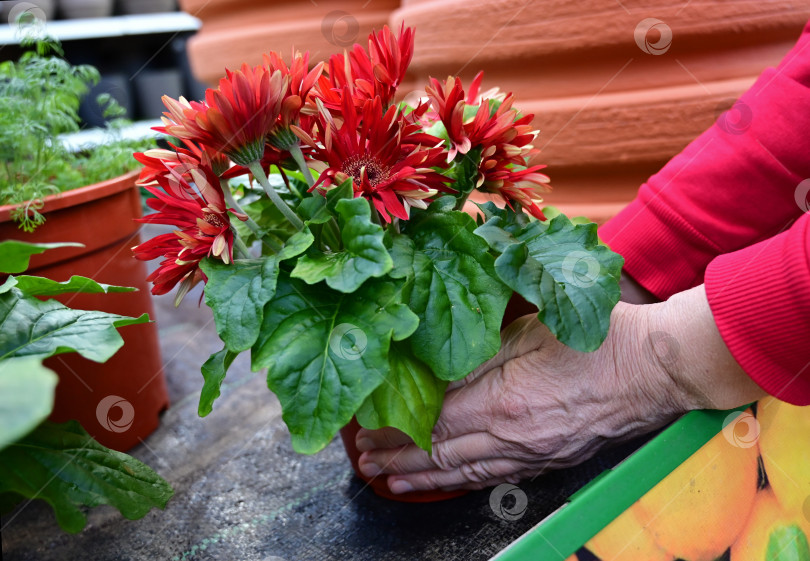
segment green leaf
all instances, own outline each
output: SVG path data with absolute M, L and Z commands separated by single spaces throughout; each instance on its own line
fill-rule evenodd
M 487 221 L 475 230 L 475 234 L 485 239 L 491 248 L 501 253 L 508 247 L 519 242 L 516 237 L 532 220 L 524 213 L 518 214 L 510 209 L 497 207 L 493 202 L 488 202 L 477 205 L 484 214 Z
M 68 293 L 121 293 L 137 291 L 137 288 L 101 284 L 91 279 L 80 276 L 73 276 L 67 281 L 59 282 L 42 277 L 22 275 L 14 277 L 16 287 L 29 296 L 50 296 Z
M 432 448 L 431 433 L 440 413 L 446 388 L 448 383 L 436 378 L 430 368 L 412 355 L 406 343 L 391 343 L 388 356 L 390 368 L 385 378 L 385 382 L 378 386 L 366 400 L 357 412 L 358 423 L 369 429 L 376 429 L 388 426 L 395 427 L 410 436 L 418 446 L 430 453 Z
M 54 392 L 58 379 L 52 371 L 42 365 L 41 359 L 33 357 L 25 357 L 0 361 L 0 450 L 31 431 L 51 413 L 53 406 Z
M 807 538 L 805 534 L 798 525 L 793 524 L 789 526 L 777 526 L 771 533 L 769 539 L 765 557 L 766 561 L 810 561 L 810 549 Z
M 126 518 L 132 520 L 142 518 L 153 507 L 164 508 L 173 494 L 170 485 L 145 464 L 125 454 L 105 448 L 88 435 L 75 420 L 62 424 L 44 423 L 21 440 L 0 451 L 0 494 L 16 493 L 30 499 L 43 499 L 53 507 L 58 524 L 68 532 L 79 532 L 87 522 L 81 506 L 113 505 Z
M 495 249 L 502 252 L 495 262 L 495 270 L 502 281 L 538 308 L 538 317 L 561 342 L 579 351 L 592 351 L 598 348 L 607 336 L 611 311 L 620 298 L 619 280 L 624 259 L 599 243 L 595 224 L 574 224 L 562 214 L 546 223 L 533 221 L 519 228 L 514 221 L 497 215 L 475 231 Z
M 406 247 L 409 242 L 399 241 L 398 254 L 407 256 L 408 251 L 413 251 L 411 270 L 408 275 L 413 283 L 408 295 L 410 308 L 420 317 L 419 327 L 410 340 L 413 353 L 432 368 L 436 376 L 444 380 L 456 380 L 464 377 L 482 363 L 496 354 L 500 347 L 500 331 L 503 314 L 512 291 L 499 280 L 494 271 L 494 261 L 484 240 L 474 234 L 475 222 L 467 213 L 446 210 L 445 198 L 452 204 L 453 198 L 445 197 L 433 203 L 426 213 L 420 213 L 407 227 L 413 243 L 412 250 Z M 397 275 L 401 275 L 403 270 L 398 263 Z
M 95 311 L 73 310 L 54 300 L 41 301 L 33 297 L 26 297 L 17 287 L 0 294 L 0 359 L 25 356 L 38 356 L 43 358 L 57 354 L 74 351 L 95 362 L 105 362 L 122 346 L 123 341 L 115 328 L 147 322 L 150 320 L 146 314 L 136 318 Z
M 64 247 L 85 247 L 81 244 L 75 243 L 47 243 L 35 244 L 12 240 L 5 240 L 0 243 L 0 273 L 16 274 L 25 271 L 29 265 L 29 260 L 32 255 L 39 254 L 49 249 Z
M 278 255 L 278 260 L 281 261 L 296 257 L 305 252 L 314 242 L 314 237 L 309 228 L 305 227 L 304 229 L 295 233 L 287 239 Z
M 231 264 L 226 264 L 219 260 L 205 258 L 200 265 L 202 270 L 208 278 L 204 291 L 206 304 L 212 309 L 218 334 L 225 344 L 227 349 L 236 353 L 249 349 L 256 342 L 263 317 L 263 310 L 266 303 L 272 298 L 275 291 L 278 273 L 277 260 L 275 256 L 260 259 L 236 260 Z
M 198 414 L 201 418 L 207 416 L 212 410 L 214 401 L 220 396 L 220 389 L 229 367 L 238 354 L 230 351 L 226 348 L 211 355 L 207 361 L 202 365 L 201 370 L 204 380 L 204 384 L 201 393 L 198 409 Z
M 353 182 L 352 178 L 347 178 L 342 184 L 327 191 L 325 196 L 327 209 L 334 215 L 337 211 L 337 206 L 342 200 L 346 199 L 350 200 L 354 198 Z
M 317 224 L 322 224 L 328 222 L 333 216 L 326 207 L 326 197 L 316 192 L 311 196 L 302 200 L 297 209 L 305 223 L 310 225 Z
M 458 191 L 461 196 L 465 197 L 475 189 L 479 171 L 479 167 L 481 160 L 481 148 L 475 148 L 464 154 L 458 153 L 454 160 L 453 176 L 455 181 L 451 186 Z
M 367 396 L 383 381 L 388 369 L 389 341 L 407 338 L 416 328 L 419 319 L 400 301 L 399 287 L 392 282 L 370 281 L 350 296 L 321 285 L 313 286 L 289 277 L 282 271 L 279 276 L 276 296 L 267 306 L 260 335 L 252 350 L 252 370 L 268 368 L 268 386 L 278 397 L 282 405 L 283 417 L 290 431 L 294 449 L 301 453 L 315 453 L 327 445 L 339 429 L 348 423 Z
M 383 242 L 384 232 L 381 226 L 372 222 L 369 204 L 364 198 L 340 199 L 336 204 L 344 250 L 335 252 L 324 253 L 319 251 L 300 257 L 291 275 L 310 284 L 315 284 L 323 280 L 333 289 L 346 293 L 352 293 L 369 278 L 382 276 L 389 272 L 393 266 L 393 262 Z

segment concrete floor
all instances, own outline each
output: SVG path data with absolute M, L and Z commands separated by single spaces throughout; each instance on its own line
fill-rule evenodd
M 2 518 L 2 560 L 233 560 L 256 561 L 331 560 L 484 560 L 492 556 L 563 504 L 568 496 L 607 467 L 612 467 L 642 443 L 638 440 L 599 456 L 574 469 L 557 472 L 520 484 L 529 501 L 525 516 L 512 522 L 496 517 L 489 505 L 489 491 L 479 491 L 443 503 L 423 504 L 398 503 L 377 497 L 353 474 L 339 438 L 316 456 L 303 456 L 293 453 L 277 400 L 266 388 L 263 374 L 250 372 L 246 353 L 234 363 L 212 414 L 202 420 L 196 413 L 202 379 L 198 368 L 212 351 L 220 348 L 209 309 L 195 305 L 200 293 L 195 291 L 175 310 L 171 296 L 155 297 L 155 312 L 172 406 L 163 416 L 161 427 L 131 453 L 157 470 L 176 490 L 165 511 L 153 510 L 141 521 L 126 521 L 112 507 L 99 507 L 89 511 L 87 528 L 76 536 L 60 531 L 48 506 L 36 500 Z

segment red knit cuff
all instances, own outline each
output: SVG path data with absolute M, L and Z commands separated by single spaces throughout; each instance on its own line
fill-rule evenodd
M 798 405 L 810 405 L 810 289 L 810 266 L 808 262 L 808 250 L 810 246 L 810 215 L 804 215 L 790 230 L 747 248 L 717 257 L 711 262 L 706 271 L 705 288 L 714 319 L 722 337 L 732 355 L 745 372 L 764 390 L 781 400 Z
M 624 271 L 643 287 L 661 300 L 665 300 L 673 294 L 701 284 L 703 280 L 703 266 L 719 253 L 719 249 L 687 223 L 680 215 L 658 198 L 645 201 L 642 193 L 618 214 L 599 229 L 599 235 L 610 248 L 625 258 Z

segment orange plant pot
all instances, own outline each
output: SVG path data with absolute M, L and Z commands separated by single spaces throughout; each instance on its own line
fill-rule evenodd
M 373 30 L 382 28 L 387 22 L 391 12 L 399 6 L 399 0 L 320 0 L 316 3 L 282 0 L 271 2 L 260 0 L 180 0 L 181 9 L 202 20 L 202 29 L 188 42 L 188 54 L 192 70 L 196 78 L 204 83 L 215 84 L 225 73 L 225 68 L 236 69 L 243 63 L 254 65 L 261 63 L 263 53 L 277 50 L 287 61 L 293 48 L 302 52 L 309 51 L 313 62 L 328 59 L 329 55 L 351 48 L 355 42 L 365 44 L 367 35 Z
M 140 243 L 139 226 L 133 219 L 141 216 L 141 205 L 135 172 L 100 183 L 46 197 L 42 211 L 47 221 L 30 234 L 20 230 L 10 218 L 11 206 L 0 206 L 0 239 L 14 239 L 31 243 L 78 242 L 86 246 L 54 249 L 32 257 L 28 274 L 64 281 L 75 275 L 87 276 L 101 283 L 136 287 L 138 292 L 111 294 L 67 294 L 56 298 L 72 308 L 102 311 L 136 317 L 145 313 L 154 316 L 145 264 L 132 257 L 130 248 Z M 169 406 L 169 402 L 155 323 L 123 327 L 120 332 L 126 344 L 104 364 L 92 362 L 75 353 L 61 354 L 44 361 L 59 377 L 51 420 L 57 423 L 76 418 L 90 434 L 105 446 L 122 451 L 132 448 L 158 427 L 160 413 Z
M 402 502 L 435 502 L 454 498 L 466 494 L 468 490 L 444 491 L 439 490 L 433 491 L 417 491 L 400 494 L 392 494 L 387 484 L 387 476 L 369 478 L 362 474 L 359 469 L 358 463 L 361 453 L 356 446 L 356 435 L 361 427 L 354 416 L 350 423 L 340 430 L 340 434 L 352 466 L 357 476 L 366 482 L 378 496 Z M 502 324 L 503 329 L 515 320 L 525 315 L 537 312 L 537 308 L 517 294 L 513 294 L 506 308 Z
M 438 490 L 434 491 L 416 491 L 400 494 L 393 494 L 387 486 L 387 476 L 379 476 L 370 478 L 361 473 L 358 466 L 358 461 L 361 453 L 356 446 L 356 435 L 361 427 L 354 416 L 350 423 L 340 430 L 340 435 L 352 466 L 357 476 L 367 483 L 378 496 L 396 501 L 421 503 L 441 501 L 461 496 L 469 492 L 467 490 L 445 491 Z

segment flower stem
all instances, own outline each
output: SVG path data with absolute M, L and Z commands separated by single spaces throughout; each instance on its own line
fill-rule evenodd
M 454 210 L 461 211 L 463 211 L 463 207 L 464 207 L 467 201 L 469 196 L 471 195 L 472 191 L 470 191 L 457 200 L 457 202 L 454 208 Z
M 275 253 L 281 252 L 281 246 L 271 239 L 264 237 L 264 233 L 259 226 L 241 207 L 234 199 L 226 180 L 221 180 L 221 185 L 225 200 L 227 205 L 238 213 L 247 216 L 246 225 L 256 236 L 261 242 Z
M 289 152 L 298 166 L 310 188 L 314 185 L 314 180 L 308 167 L 304 159 L 304 157 L 299 144 L 297 143 L 289 148 Z
M 295 195 L 298 199 L 303 200 L 304 197 L 301 194 L 291 183 L 287 175 L 284 170 L 282 166 L 276 166 L 286 186 L 291 193 Z
M 249 259 L 250 257 L 249 250 L 243 241 L 236 235 L 234 235 L 234 246 L 244 259 Z
M 251 172 L 261 185 L 268 196 L 275 205 L 295 228 L 300 231 L 305 227 L 301 220 L 295 213 L 281 198 L 270 184 L 268 179 L 261 166 L 260 162 L 257 161 L 252 163 L 248 166 Z

